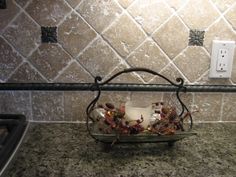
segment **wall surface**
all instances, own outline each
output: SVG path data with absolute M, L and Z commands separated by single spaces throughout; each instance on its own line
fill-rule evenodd
M 0 82 L 16 82 L 20 83 L 31 82 L 45 83 L 49 82 L 60 82 L 65 83 L 76 82 L 80 83 L 93 82 L 93 78 L 98 75 L 106 78 L 125 68 L 136 67 L 146 67 L 157 71 L 173 80 L 177 77 L 182 77 L 189 84 L 211 84 L 236 85 L 236 54 L 234 58 L 233 74 L 230 79 L 208 79 L 212 40 L 216 39 L 223 40 L 236 40 L 236 0 L 230 0 L 93 0 L 5 0 L 0 0 Z M 94 94 L 90 92 L 7 92 L 0 92 L 0 113 L 24 113 L 28 119 L 36 121 L 85 121 L 84 111 L 89 101 L 93 98 Z M 194 121 L 236 121 L 236 94 L 230 93 L 190 93 L 183 97 L 192 110 L 200 110 L 194 116 Z M 117 103 L 131 99 L 147 99 L 171 101 L 175 104 L 175 99 L 173 95 L 165 93 L 105 93 L 102 100 L 109 100 Z M 148 74 L 134 73 L 117 78 L 114 82 L 155 83 L 163 83 L 164 81 Z

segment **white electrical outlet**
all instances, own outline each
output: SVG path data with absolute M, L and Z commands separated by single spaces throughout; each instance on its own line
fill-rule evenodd
M 226 72 L 228 68 L 228 49 L 220 49 L 218 53 L 217 60 L 217 66 L 216 68 L 217 72 Z
M 212 78 L 230 78 L 231 76 L 233 62 L 234 50 L 235 46 L 235 42 L 233 41 L 225 41 L 213 40 L 212 50 L 211 57 L 211 61 L 209 77 Z

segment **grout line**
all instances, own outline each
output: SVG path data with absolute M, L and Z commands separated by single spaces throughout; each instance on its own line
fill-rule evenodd
M 6 30 L 16 19 L 16 18 L 20 16 L 22 12 L 23 12 L 21 8 L 19 8 L 19 11 L 12 19 L 1 31 L 1 34 L 4 34 Z M 17 7 L 18 7 L 18 4 L 17 4 L 13 2 Z
M 212 2 L 212 0 L 209 0 L 210 4 L 211 3 L 213 7 L 220 15 L 214 22 L 213 20 L 213 23 L 208 26 L 205 30 L 206 31 L 210 29 L 208 28 L 210 28 L 217 23 L 222 19 L 226 22 L 227 22 L 228 25 L 232 28 L 231 24 L 230 24 L 224 16 L 236 3 L 236 2 L 231 5 L 231 7 L 230 7 L 226 10 L 223 12 L 221 12 L 218 8 L 215 3 Z
M 29 59 L 35 51 L 41 46 L 41 42 L 37 43 L 37 45 L 35 46 L 36 47 L 32 49 L 29 53 L 26 58 L 28 61 L 28 57 Z
M 6 83 L 18 69 L 26 62 L 24 60 L 13 70 L 5 80 Z
M 20 52 L 16 50 L 14 46 L 3 36 L 2 36 L 4 39 L 14 50 L 15 51 L 22 57 L 24 61 L 28 63 L 46 82 L 49 82 L 47 78 L 42 75 L 37 68 L 34 67 L 28 59 L 29 56 L 33 54 L 33 52 L 35 52 L 41 44 L 38 44 L 35 48 L 30 51 L 27 57 L 27 58 L 23 56 Z M 15 2 L 16 6 L 18 6 L 19 7 L 21 12 L 23 13 L 33 21 L 33 24 L 34 22 L 36 26 L 40 27 L 40 26 L 22 7 L 16 3 Z M 29 5 L 32 0 L 29 2 L 28 2 L 27 6 Z M 18 17 L 20 15 L 19 13 Z
M 64 67 L 59 71 L 58 72 L 56 76 L 51 80 L 51 82 L 55 82 L 55 80 L 56 80 L 63 74 L 65 70 L 69 68 L 70 66 L 74 61 L 73 59 L 71 60 L 67 63 L 65 67 Z
M 220 110 L 220 121 L 223 122 L 222 118 L 223 119 L 222 115 L 223 116 L 224 101 L 225 97 L 225 93 L 222 93 L 221 107 Z
M 64 100 L 65 96 L 65 92 L 63 90 L 62 92 L 62 101 L 63 115 L 63 120 L 65 120 L 65 98 Z
M 25 5 L 23 8 L 24 9 L 26 9 L 33 0 L 29 0 Z M 16 1 L 16 3 L 17 3 L 17 2 Z M 18 3 L 18 5 L 19 5 L 19 4 Z
M 58 21 L 60 22 L 56 25 L 58 29 L 60 25 L 65 22 L 65 21 L 68 17 L 72 15 L 73 11 L 73 7 L 71 10 L 71 11 L 64 15 L 64 17 L 60 20 L 62 21 Z M 66 2 L 65 0 L 64 2 Z M 70 8 L 71 8 L 71 7 L 70 6 Z
M 29 95 L 30 107 L 30 111 L 31 119 L 29 120 L 33 120 L 33 116 L 32 103 L 32 92 L 30 90 Z
M 77 60 L 79 60 L 79 57 L 89 48 L 93 45 L 93 43 L 101 38 L 100 35 L 99 37 L 97 33 L 96 36 L 96 37 L 90 41 L 86 47 L 79 52 L 79 54 L 74 58 Z

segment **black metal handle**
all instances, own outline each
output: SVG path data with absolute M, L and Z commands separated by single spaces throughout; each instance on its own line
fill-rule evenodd
M 177 83 L 175 83 L 164 76 L 152 70 L 145 68 L 128 68 L 130 69 L 126 69 L 115 74 L 103 82 L 102 79 L 100 76 L 95 77 L 94 83 L 91 87 L 91 90 L 95 90 L 97 91 L 97 95 L 94 100 L 91 101 L 86 110 L 87 117 L 86 122 L 88 131 L 91 136 L 95 139 L 96 139 L 92 134 L 89 127 L 89 118 L 93 123 L 93 120 L 91 116 L 90 115 L 94 108 L 96 104 L 100 97 L 101 93 L 101 86 L 102 86 L 109 83 L 111 81 L 117 77 L 123 74 L 134 72 L 145 72 L 158 76 L 162 78 L 168 82 L 175 87 L 176 87 L 176 95 L 178 100 L 180 104 L 182 109 L 180 114 L 178 115 L 181 117 L 185 111 L 189 112 L 188 108 L 187 107 L 183 102 L 180 97 L 179 93 L 182 91 L 182 92 L 186 92 L 186 88 L 184 85 L 184 81 L 182 78 L 178 78 L 176 79 Z M 192 126 L 193 123 L 191 113 L 190 115 L 190 128 L 191 130 Z

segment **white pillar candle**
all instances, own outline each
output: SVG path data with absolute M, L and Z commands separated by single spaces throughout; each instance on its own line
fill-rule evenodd
M 152 112 L 152 106 L 150 105 L 140 104 L 140 102 L 131 101 L 127 101 L 125 105 L 125 116 L 128 121 L 133 121 L 141 118 L 141 115 L 144 119 L 144 120 L 141 125 L 145 128 L 150 124 L 150 120 Z

